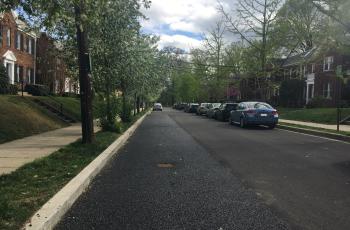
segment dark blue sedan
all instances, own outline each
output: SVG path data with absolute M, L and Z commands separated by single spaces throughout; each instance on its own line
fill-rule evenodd
M 270 105 L 266 103 L 260 102 L 243 102 L 239 103 L 236 110 L 231 111 L 229 121 L 232 124 L 239 124 L 243 128 L 249 125 L 263 125 L 267 126 L 271 129 L 275 128 L 278 123 L 278 115 L 277 110 Z

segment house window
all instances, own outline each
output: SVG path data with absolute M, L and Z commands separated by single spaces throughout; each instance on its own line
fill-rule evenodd
M 306 75 L 306 71 L 307 65 L 303 65 L 302 67 L 303 75 L 302 77 L 305 77 Z
M 33 54 L 34 56 L 35 52 L 35 40 L 34 39 L 30 39 L 31 49 L 31 54 Z
M 31 77 L 32 78 L 31 76 L 31 72 L 30 68 L 27 68 L 27 81 L 30 85 L 32 83 L 31 79 L 32 81 Z
M 7 41 L 7 47 L 11 47 L 11 29 L 7 29 L 6 35 Z
M 331 85 L 329 82 L 328 84 L 324 84 L 323 87 L 323 97 L 327 98 L 331 98 Z
M 324 71 L 329 71 L 331 70 L 331 66 L 332 66 L 334 60 L 333 56 L 328 56 L 330 57 L 326 57 L 324 60 Z
M 26 35 L 24 38 L 23 36 L 23 50 L 24 52 L 28 52 L 28 45 L 29 39 Z
M 28 84 L 32 84 L 36 83 L 34 81 L 34 70 L 31 68 L 27 68 L 27 82 Z
M 20 69 L 18 65 L 16 63 L 15 65 L 14 74 L 15 72 L 14 79 L 15 83 L 18 83 L 20 79 L 19 78 Z
M 21 34 L 17 32 L 16 33 L 15 48 L 19 50 L 21 50 Z
M 28 37 L 27 44 L 28 44 L 27 48 L 28 46 L 28 53 L 30 54 L 34 54 L 35 44 L 34 43 L 34 39 Z
M 24 78 L 23 80 L 23 70 L 24 72 L 23 66 L 18 66 L 19 81 L 22 82 L 23 82 Z
M 26 51 L 30 54 L 32 54 L 32 46 L 31 48 L 32 44 L 31 40 L 33 40 L 29 37 L 27 37 L 27 44 L 26 42 L 27 46 L 27 50 Z

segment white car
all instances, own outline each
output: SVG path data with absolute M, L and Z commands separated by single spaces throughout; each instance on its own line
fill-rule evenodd
M 153 107 L 153 111 L 162 111 L 163 109 L 161 103 L 155 103 Z

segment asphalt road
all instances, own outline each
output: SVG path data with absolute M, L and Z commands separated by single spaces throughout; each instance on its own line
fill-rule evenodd
M 89 189 L 76 203 L 56 229 L 243 229 L 332 229 L 337 230 L 350 229 L 350 144 L 281 130 L 269 130 L 261 128 L 244 129 L 201 117 L 172 110 L 154 113 L 146 119 L 117 157 L 112 161 L 94 181 Z M 160 163 L 172 164 L 172 168 L 158 167 Z
M 57 229 L 146 229 L 205 229 L 222 230 L 235 229 L 239 230 L 254 229 L 278 230 L 283 229 L 290 229 L 288 222 L 279 217 L 276 212 L 262 201 L 253 190 L 245 187 L 236 176 L 232 174 L 230 169 L 221 164 L 170 117 L 177 114 L 172 112 L 155 112 L 146 119 L 126 145 L 93 182 L 87 192 L 80 197 L 56 228 Z M 184 120 L 189 121 L 195 118 L 187 114 L 181 114 Z

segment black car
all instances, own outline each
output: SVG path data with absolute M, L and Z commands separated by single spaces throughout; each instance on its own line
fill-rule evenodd
M 228 120 L 230 116 L 230 112 L 234 110 L 236 110 L 238 103 L 223 103 L 216 112 L 215 114 L 215 118 L 220 121 L 228 121 Z
M 186 103 L 178 103 L 175 105 L 175 109 L 180 110 L 184 110 L 186 105 Z
M 192 113 L 196 113 L 199 106 L 199 104 L 197 103 L 191 103 L 185 108 L 185 112 Z

